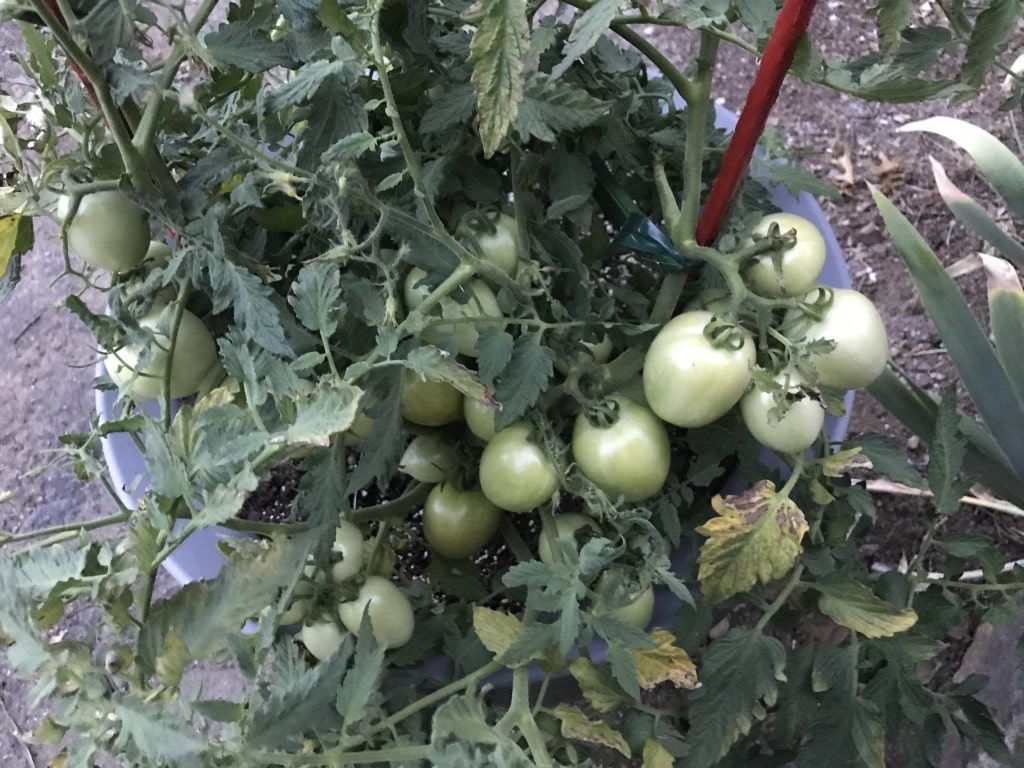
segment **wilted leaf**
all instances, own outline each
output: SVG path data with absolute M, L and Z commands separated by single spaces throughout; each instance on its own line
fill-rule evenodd
M 677 688 L 692 690 L 700 687 L 696 666 L 685 651 L 674 644 L 676 638 L 665 629 L 655 628 L 651 633 L 651 638 L 657 647 L 649 649 L 627 649 L 635 663 L 641 688 L 648 690 L 664 682 L 670 682 Z
M 343 381 L 336 381 L 328 377 L 321 380 L 312 394 L 296 401 L 296 419 L 284 432 L 272 438 L 273 441 L 286 445 L 328 446 L 333 436 L 349 429 L 355 419 L 362 394 L 362 390 Z
M 695 530 L 707 538 L 700 551 L 698 577 L 704 592 L 712 602 L 719 602 L 760 583 L 768 583 L 785 575 L 793 566 L 801 550 L 801 541 L 809 527 L 802 512 L 790 499 L 777 498 L 774 484 L 764 479 L 742 494 L 723 497 L 716 495 L 711 502 L 717 516 Z
M 855 469 L 870 469 L 873 465 L 869 457 L 865 455 L 861 446 L 851 448 L 833 453 L 821 460 L 822 471 L 825 476 L 836 478 L 845 476 Z
M 448 383 L 468 397 L 498 407 L 486 388 L 472 371 L 461 364 L 454 358 L 437 347 L 430 345 L 422 345 L 411 352 L 405 360 L 407 367 L 426 379 Z
M 588 702 L 596 711 L 604 713 L 610 712 L 616 708 L 631 701 L 611 679 L 606 669 L 601 668 L 585 657 L 578 657 L 569 664 L 570 672 L 580 688 L 581 692 Z
M 564 704 L 559 704 L 552 714 L 561 721 L 561 733 L 563 737 L 614 749 L 626 757 L 631 757 L 631 751 L 624 737 L 605 722 L 598 720 L 591 720 L 577 707 Z
M 814 587 L 820 594 L 818 604 L 820 610 L 838 624 L 869 638 L 888 637 L 907 630 L 917 622 L 917 614 L 911 609 L 898 607 L 876 596 L 872 590 L 846 575 L 838 575 L 815 583 Z

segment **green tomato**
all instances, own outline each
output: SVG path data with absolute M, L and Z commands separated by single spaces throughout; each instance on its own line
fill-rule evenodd
M 332 562 L 331 569 L 331 578 L 334 583 L 341 583 L 349 580 L 360 574 L 364 565 L 364 558 L 363 535 L 361 529 L 353 522 L 346 520 L 341 522 L 336 529 L 335 541 L 332 546 L 331 553 Z
M 454 387 L 445 382 L 422 379 L 410 370 L 404 370 L 402 381 L 401 401 L 403 418 L 413 423 L 425 426 L 440 426 L 459 420 L 462 416 L 462 393 Z
M 665 426 L 651 410 L 622 395 L 616 395 L 608 400 L 616 406 L 615 421 L 608 425 L 592 423 L 587 412 L 580 413 L 575 422 L 572 439 L 572 455 L 583 473 L 599 488 L 613 498 L 621 497 L 627 502 L 636 502 L 653 495 L 661 489 L 668 477 L 671 456 L 668 433 Z
M 502 213 L 489 219 L 489 225 L 481 221 L 476 225 L 468 221 L 461 223 L 456 232 L 457 236 L 475 239 L 484 258 L 513 278 L 516 274 L 520 258 L 520 251 L 516 221 L 512 216 Z
M 596 342 L 592 342 L 584 341 L 580 342 L 583 348 L 575 357 L 578 359 L 582 358 L 584 354 L 589 354 L 595 364 L 604 364 L 609 360 L 614 350 L 614 346 L 610 337 L 605 333 L 600 340 Z M 568 373 L 569 369 L 569 361 L 561 357 L 557 357 L 554 362 L 554 368 L 564 375 Z
M 414 438 L 407 447 L 399 463 L 398 469 L 421 483 L 438 483 L 447 479 L 457 468 L 456 456 L 450 447 L 436 438 L 428 435 L 422 435 Z
M 173 254 L 171 247 L 163 241 L 151 241 L 144 256 L 144 261 L 150 262 L 155 266 L 164 267 L 168 265 Z
M 582 513 L 563 513 L 552 516 L 552 523 L 544 523 L 538 542 L 538 558 L 545 563 L 553 563 L 556 559 L 555 541 L 565 541 L 570 543 L 574 549 L 578 549 L 576 536 L 577 532 L 585 528 L 590 530 L 596 535 L 601 533 L 598 523 L 592 518 Z
M 741 414 L 746 427 L 757 441 L 769 449 L 783 453 L 801 453 L 809 448 L 820 435 L 824 424 L 825 411 L 821 402 L 807 393 L 803 386 L 804 382 L 795 376 L 782 374 L 775 379 L 785 388 L 788 406 L 783 414 L 779 415 L 774 395 L 756 386 L 742 398 L 739 405 Z
M 779 259 L 778 271 L 771 253 L 761 255 L 745 270 L 744 277 L 757 294 L 770 297 L 801 296 L 814 287 L 825 263 L 827 248 L 822 234 L 812 222 L 800 216 L 789 213 L 775 213 L 764 217 L 754 226 L 752 234 L 767 236 L 773 227 L 777 227 L 780 234 L 795 233 L 795 244 L 775 256 Z
M 469 299 L 462 304 L 449 296 L 439 302 L 440 317 L 448 322 L 431 321 L 430 327 L 423 330 L 422 337 L 427 343 L 436 343 L 443 333 L 454 335 L 459 353 L 473 357 L 477 356 L 477 343 L 479 336 L 474 320 L 490 318 L 501 318 L 503 315 L 494 292 L 486 282 L 480 279 L 472 279 L 468 285 Z M 407 309 L 416 309 L 430 293 L 431 289 L 420 281 L 426 276 L 426 272 L 415 266 L 407 275 L 403 292 Z
M 739 400 L 751 381 L 751 370 L 755 362 L 755 349 L 751 336 L 740 329 L 726 346 L 715 346 L 705 335 L 704 330 L 714 316 L 709 311 L 690 311 L 676 316 L 665 325 L 654 339 L 645 356 L 643 372 L 644 392 L 651 410 L 664 421 L 682 427 L 698 427 L 712 423 L 730 410 Z
M 463 417 L 471 432 L 482 441 L 489 442 L 494 436 L 496 432 L 495 421 L 497 410 L 480 401 L 470 397 L 463 397 Z
M 114 273 L 131 270 L 138 266 L 146 255 L 150 245 L 150 232 L 147 214 L 119 190 L 111 190 L 92 193 L 82 197 L 74 217 L 67 226 L 67 236 L 69 249 L 88 264 Z M 58 218 L 63 222 L 69 217 L 71 200 L 70 196 L 62 196 L 58 202 Z
M 372 434 L 376 421 L 366 413 L 377 401 L 365 394 L 351 425 L 344 435 L 344 445 L 350 447 L 358 446 Z
M 162 308 L 156 308 L 139 320 L 140 325 L 154 332 L 149 361 L 144 370 L 138 370 L 143 345 L 131 344 L 110 352 L 104 358 L 105 368 L 116 385 L 121 388 L 128 387 L 131 395 L 137 400 L 156 399 L 161 396 L 164 376 L 170 367 L 170 394 L 172 398 L 182 398 L 195 394 L 218 365 L 217 347 L 213 337 L 199 318 L 187 310 L 183 312 L 177 335 L 177 343 L 172 355 L 169 338 L 158 329 L 162 312 Z
M 343 624 L 350 632 L 358 633 L 364 614 L 368 614 L 373 634 L 378 642 L 390 650 L 406 645 L 411 640 L 415 624 L 415 617 L 410 602 L 397 586 L 383 576 L 371 575 L 366 578 L 355 600 L 341 603 L 338 608 L 338 614 Z
M 809 341 L 824 339 L 834 342 L 835 346 L 828 353 L 812 355 L 810 361 L 818 372 L 818 384 L 839 389 L 856 389 L 868 386 L 881 374 L 889 358 L 889 344 L 884 323 L 876 307 L 867 297 L 855 290 L 832 288 L 833 301 L 817 319 L 804 316 L 800 310 L 791 310 L 783 320 L 783 332 L 792 339 L 804 338 Z M 807 302 L 813 302 L 822 288 L 807 295 Z
M 463 490 L 450 483 L 440 483 L 433 488 L 424 503 L 423 518 L 423 529 L 426 540 L 432 550 L 445 558 L 458 559 L 474 556 L 497 532 L 501 518 L 501 510 L 487 499 L 479 487 Z
M 489 500 L 500 508 L 512 512 L 528 512 L 551 498 L 560 485 L 560 472 L 541 446 L 530 440 L 531 426 L 525 422 L 519 422 L 497 432 L 484 449 L 480 460 L 479 477 L 482 490 Z
M 630 594 L 622 604 L 612 610 L 612 615 L 619 619 L 640 629 L 645 629 L 650 623 L 653 616 L 655 605 L 655 595 L 653 586 L 649 585 L 638 593 Z
M 303 624 L 298 634 L 298 638 L 312 655 L 320 661 L 328 659 L 336 652 L 343 642 L 347 633 L 332 620 L 325 620 Z

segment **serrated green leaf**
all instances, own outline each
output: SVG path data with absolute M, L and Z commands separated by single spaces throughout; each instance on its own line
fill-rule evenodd
M 1020 355 L 1020 341 L 1024 332 L 1024 294 L 1018 274 L 1006 261 L 982 254 L 981 258 L 986 272 L 991 330 L 997 353 L 1007 373 L 1019 401 L 1024 405 L 1024 355 Z
M 877 190 L 873 190 L 873 195 L 893 240 L 910 271 L 922 301 L 950 354 L 986 425 L 1020 478 L 1024 470 L 1024 412 L 986 334 L 955 284 L 924 240 L 905 217 Z
M 937 513 L 941 515 L 951 515 L 959 509 L 960 499 L 970 488 L 973 481 L 959 479 L 966 452 L 966 440 L 958 428 L 959 422 L 959 415 L 957 411 L 955 386 L 951 386 L 944 394 L 940 402 L 934 430 L 929 443 L 930 452 L 927 475 L 929 487 L 933 494 L 933 504 Z
M 560 724 L 561 735 L 565 738 L 613 749 L 627 758 L 632 756 L 629 746 L 622 734 L 615 730 L 608 724 L 600 720 L 592 720 L 578 707 L 567 704 L 559 704 L 552 713 Z
M 691 699 L 690 728 L 687 737 L 691 750 L 686 762 L 687 768 L 712 768 L 742 736 L 748 733 L 764 707 L 774 705 L 779 692 L 779 682 L 784 680 L 785 652 L 779 641 L 750 630 L 732 629 L 725 637 L 713 642 L 704 657 L 701 673 L 702 687 Z
M 858 437 L 857 445 L 869 460 L 873 469 L 880 474 L 885 476 L 894 481 L 913 488 L 923 489 L 927 487 L 925 480 L 921 475 L 910 463 L 904 451 L 880 434 L 870 433 Z
M 303 266 L 293 284 L 288 300 L 296 314 L 297 319 L 308 329 L 315 332 L 321 332 L 327 336 L 332 335 L 337 327 L 337 313 L 340 307 L 341 292 L 339 267 L 336 263 L 325 261 L 317 261 Z
M 258 74 L 277 67 L 290 68 L 296 64 L 285 43 L 272 41 L 266 31 L 246 22 L 230 22 L 221 25 L 215 30 L 206 33 L 203 38 L 207 60 L 214 68 L 237 67 L 251 73 Z
M 199 529 L 222 524 L 236 517 L 248 496 L 259 486 L 259 479 L 247 465 L 229 483 L 203 489 L 202 509 L 194 519 L 193 526 Z
M 594 664 L 591 660 L 584 657 L 578 657 L 570 663 L 569 668 L 571 674 L 579 686 L 581 692 L 591 707 L 600 713 L 608 713 L 623 705 L 628 704 L 631 700 L 614 681 L 606 668 Z
M 980 89 L 988 76 L 998 56 L 1005 50 L 1024 11 L 1019 0 L 992 0 L 987 8 L 980 13 L 974 21 L 960 73 L 961 80 L 973 88 Z
M 717 515 L 695 530 L 707 538 L 700 550 L 698 577 L 703 591 L 711 602 L 720 602 L 759 583 L 765 584 L 782 577 L 792 569 L 801 550 L 801 542 L 809 527 L 802 512 L 791 500 L 777 498 L 773 482 L 763 480 L 741 494 L 712 498 L 712 505 Z
M 172 436 L 163 430 L 156 422 L 148 420 L 143 435 L 143 440 L 146 446 L 145 458 L 147 471 L 150 477 L 150 487 L 155 493 L 172 498 L 184 498 L 191 497 L 193 487 L 185 463 L 179 455 L 179 451 L 172 444 Z
M 296 401 L 296 414 L 294 422 L 281 433 L 272 437 L 272 442 L 292 446 L 298 445 L 327 447 L 334 436 L 348 430 L 354 422 L 362 395 L 362 390 L 344 381 L 326 377 L 321 379 L 311 394 Z
M 598 120 L 608 109 L 609 103 L 595 98 L 583 90 L 553 79 L 548 75 L 536 72 L 530 79 L 525 89 L 525 96 L 515 120 L 515 130 L 524 143 L 531 137 L 546 142 L 554 142 L 560 132 L 581 129 Z
M 999 764 L 1008 766 L 1014 763 L 1014 758 L 1006 745 L 1004 732 L 985 704 L 972 697 L 957 697 L 957 702 L 960 706 L 959 712 L 955 712 L 952 720 L 958 731 L 980 747 Z
M 175 761 L 195 757 L 203 753 L 206 747 L 205 741 L 197 736 L 190 726 L 185 725 L 181 719 L 160 706 L 133 697 L 114 704 L 112 713 L 121 721 L 113 747 L 118 753 L 127 757 L 133 755 L 147 762 Z
M 481 380 L 487 387 L 493 387 L 496 379 L 509 364 L 515 347 L 515 341 L 511 334 L 496 326 L 488 325 L 480 329 L 477 345 L 477 360 L 478 372 Z
M 479 130 L 485 158 L 493 156 L 503 142 L 519 111 L 522 100 L 525 80 L 525 68 L 529 60 L 530 31 L 525 0 L 479 0 L 466 20 L 477 25 L 470 47 L 469 63 L 473 68 L 471 79 L 475 87 L 478 105 Z
M 468 83 L 454 83 L 444 90 L 430 105 L 423 114 L 419 129 L 426 134 L 441 134 L 455 129 L 468 123 L 472 119 L 476 105 L 476 100 L 472 85 Z
M 1024 269 L 1024 246 L 1012 237 L 990 217 L 983 207 L 957 188 L 947 176 L 942 166 L 934 158 L 930 158 L 937 189 L 950 210 L 958 220 L 976 234 L 994 247 L 1004 256 L 1010 260 L 1019 268 Z
M 353 661 L 336 696 L 336 710 L 341 713 L 344 724 L 354 726 L 366 719 L 371 710 L 370 704 L 379 687 L 384 670 L 384 662 L 387 650 L 386 646 L 375 641 L 371 631 L 358 637 Z
M 844 574 L 836 574 L 814 583 L 814 587 L 820 594 L 818 605 L 820 610 L 838 624 L 870 638 L 889 637 L 905 631 L 917 622 L 917 613 L 910 608 L 900 608 L 876 596 L 872 590 Z
M 538 332 L 528 332 L 516 339 L 511 357 L 503 371 L 495 393 L 496 400 L 502 404 L 502 409 L 495 417 L 496 428 L 500 429 L 520 419 L 546 389 L 554 371 L 553 365 L 555 357 L 554 352 L 542 343 L 542 334 Z
M 625 5 L 624 0 L 597 0 L 575 19 L 570 33 L 563 51 L 563 58 L 551 71 L 551 77 L 558 80 L 573 63 L 593 47 L 609 28 L 612 21 Z
M 407 367 L 425 379 L 447 383 L 472 399 L 489 403 L 493 401 L 485 387 L 473 373 L 451 356 L 436 347 L 429 345 L 424 345 L 411 351 L 405 361 Z
M 473 768 L 486 765 L 505 766 L 512 768 L 532 768 L 535 764 L 503 730 L 497 729 L 487 720 L 487 710 L 479 697 L 471 692 L 463 695 L 451 697 L 435 711 L 432 723 L 430 748 L 427 757 L 431 765 Z
M 899 50 L 903 31 L 912 21 L 913 5 L 911 0 L 880 0 L 873 10 L 877 17 L 877 29 L 879 45 L 879 50 L 885 61 L 892 61 L 896 56 Z
M 984 176 L 1003 199 L 1018 220 L 1024 219 L 1024 164 L 1001 142 L 987 131 L 966 121 L 946 116 L 937 116 L 906 124 L 898 129 L 902 132 L 923 131 L 934 133 L 952 141 L 968 152 Z
M 607 659 L 613 678 L 624 692 L 629 696 L 631 701 L 636 702 L 640 700 L 640 688 L 635 660 L 630 655 L 627 648 L 616 642 L 609 642 L 608 647 Z

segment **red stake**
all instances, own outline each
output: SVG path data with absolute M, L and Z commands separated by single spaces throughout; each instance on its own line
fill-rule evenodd
M 770 112 L 778 97 L 784 79 L 793 61 L 797 46 L 809 26 L 816 0 L 785 0 L 771 35 L 731 140 L 723 158 L 721 169 L 713 184 L 696 229 L 696 239 L 699 245 L 709 245 L 717 238 L 721 225 L 750 162 L 756 144 L 763 132 Z

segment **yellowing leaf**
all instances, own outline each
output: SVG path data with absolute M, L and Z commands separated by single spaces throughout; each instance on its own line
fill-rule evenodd
M 515 119 L 523 97 L 525 78 L 524 70 L 529 60 L 530 31 L 525 0 L 478 0 L 466 14 L 467 20 L 478 25 L 471 42 L 469 62 L 473 67 L 471 78 L 476 90 L 478 105 L 478 123 L 485 158 L 492 156 L 498 149 Z
M 653 739 L 649 739 L 644 743 L 643 754 L 643 768 L 672 768 L 675 764 L 673 756 L 657 741 Z
M 720 602 L 761 582 L 768 583 L 785 575 L 793 566 L 801 550 L 801 542 L 809 527 L 802 512 L 790 499 L 776 496 L 774 483 L 764 480 L 741 494 L 712 498 L 712 507 L 718 515 L 696 529 L 698 533 L 708 537 L 700 551 L 698 577 L 705 595 L 713 602 Z
M 865 455 L 860 447 L 856 447 L 834 453 L 822 460 L 821 464 L 823 473 L 829 477 L 841 477 L 856 469 L 868 469 L 872 467 L 872 461 Z
M 607 673 L 588 659 L 584 657 L 578 657 L 569 664 L 570 672 L 578 684 L 583 695 L 594 709 L 604 714 L 631 700 L 624 696 L 618 687 L 612 684 Z
M 670 682 L 677 688 L 692 690 L 700 687 L 695 664 L 684 650 L 674 645 L 675 637 L 665 629 L 657 628 L 651 632 L 651 639 L 655 644 L 655 648 L 645 649 L 628 649 L 637 669 L 639 683 L 641 687 L 648 690 L 664 682 Z
M 484 646 L 493 654 L 496 660 L 500 660 L 507 650 L 524 631 L 523 625 L 517 618 L 506 613 L 484 607 L 478 606 L 474 608 L 473 619 L 474 630 Z
M 22 256 L 31 249 L 33 239 L 32 218 L 24 217 L 20 209 L 17 211 L 0 217 L 0 279 L 6 274 L 13 256 Z
M 553 714 L 561 721 L 561 733 L 563 737 L 592 744 L 597 744 L 615 749 L 627 758 L 631 756 L 631 750 L 622 734 L 610 727 L 607 723 L 597 720 L 590 720 L 581 709 L 573 706 L 562 704 L 556 707 Z
M 916 623 L 917 615 L 912 609 L 899 607 L 876 596 L 872 590 L 847 576 L 837 576 L 814 584 L 819 593 L 819 609 L 838 624 L 869 638 L 888 637 L 908 629 Z

